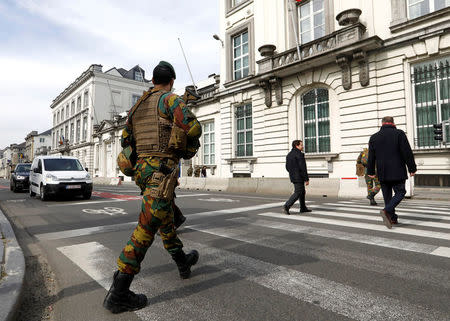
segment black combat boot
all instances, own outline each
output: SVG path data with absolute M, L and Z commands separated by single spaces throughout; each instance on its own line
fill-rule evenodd
M 186 279 L 190 277 L 191 272 L 190 268 L 197 263 L 198 259 L 199 259 L 199 255 L 198 251 L 194 250 L 193 250 L 187 254 L 185 254 L 183 250 L 180 250 L 180 251 L 172 255 L 172 257 L 177 265 L 179 272 L 180 276 L 182 279 Z
M 375 195 L 371 193 L 371 194 L 366 197 L 369 199 L 370 203 L 370 205 L 375 206 L 377 205 L 376 200 L 375 202 L 374 197 Z
M 128 289 L 129 288 L 134 277 L 134 275 L 123 273 L 119 271 L 115 271 L 113 279 L 113 283 L 104 300 L 103 304 L 104 308 L 109 309 L 113 314 L 120 313 L 126 311 L 133 311 L 141 309 L 147 305 L 147 297 L 143 294 L 136 294 Z

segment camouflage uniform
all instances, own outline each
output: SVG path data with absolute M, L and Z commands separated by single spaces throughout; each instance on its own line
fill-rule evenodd
M 357 160 L 357 164 L 361 164 L 364 166 L 365 180 L 367 187 L 368 198 L 374 198 L 375 195 L 380 191 L 381 187 L 380 183 L 377 176 L 374 178 L 369 177 L 367 174 L 368 152 L 368 148 L 364 148 L 364 149 L 359 155 Z
M 122 251 L 117 261 L 119 271 L 129 274 L 137 274 L 140 270 L 140 264 L 144 258 L 146 252 L 153 242 L 155 233 L 159 230 L 165 248 L 172 256 L 180 252 L 183 246 L 174 229 L 174 200 L 168 200 L 161 198 L 155 198 L 152 194 L 152 189 L 157 188 L 161 183 L 151 179 L 154 172 L 170 172 L 178 166 L 179 160 L 177 156 L 170 157 L 152 156 L 139 157 L 134 168 L 135 172 L 135 183 L 144 191 L 138 224 L 127 244 Z M 195 116 L 189 110 L 181 98 L 169 92 L 163 94 L 159 100 L 157 108 L 160 115 L 172 121 L 186 133 L 188 140 L 187 149 L 196 150 L 196 145 L 190 146 L 188 141 L 197 142 L 201 134 L 201 127 Z M 129 115 L 125 129 L 123 130 L 121 142 L 123 148 L 134 145 L 131 120 Z

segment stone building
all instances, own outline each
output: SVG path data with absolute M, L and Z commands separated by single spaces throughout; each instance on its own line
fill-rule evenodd
M 53 119 L 52 138 L 52 153 L 58 153 L 78 157 L 83 165 L 93 174 L 94 156 L 94 143 L 93 138 L 94 126 L 99 124 L 104 120 L 113 120 L 117 115 L 130 109 L 145 90 L 150 87 L 149 81 L 145 79 L 145 71 L 137 65 L 129 70 L 121 68 L 111 68 L 103 73 L 101 65 L 93 64 L 61 93 L 55 98 L 51 105 Z
M 417 185 L 450 186 L 450 147 L 433 139 L 433 124 L 450 119 L 449 81 L 450 43 L 450 2 L 435 0 L 305 0 L 301 1 L 285 0 L 258 1 L 252 0 L 222 0 L 220 4 L 220 32 L 215 38 L 222 41 L 220 86 L 211 102 L 196 111 L 202 123 L 209 123 L 207 132 L 214 137 L 214 166 L 217 177 L 286 177 L 285 158 L 294 139 L 302 139 L 305 144 L 306 159 L 311 176 L 340 180 L 344 178 L 355 178 L 355 161 L 362 148 L 367 145 L 370 135 L 379 130 L 382 116 L 393 116 L 398 127 L 406 132 L 413 149 L 418 166 Z

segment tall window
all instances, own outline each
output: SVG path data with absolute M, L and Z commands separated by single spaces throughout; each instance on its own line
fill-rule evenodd
M 232 36 L 233 52 L 233 74 L 234 80 L 240 79 L 248 76 L 249 72 L 249 47 L 248 30 L 243 32 L 233 37 Z
M 233 7 L 238 5 L 246 1 L 247 0 L 232 0 L 232 5 Z
M 235 115 L 236 121 L 236 156 L 253 156 L 253 149 L 252 110 L 252 104 L 247 104 L 240 106 L 236 107 Z
M 450 6 L 450 0 L 408 0 L 408 13 L 409 19 L 413 19 L 427 14 L 444 8 Z
M 61 122 L 60 121 L 60 111 L 58 111 L 57 114 L 57 123 Z
M 76 142 L 78 143 L 80 141 L 81 125 L 81 121 L 79 118 L 76 122 Z
M 329 106 L 329 97 L 327 89 L 319 88 L 318 89 L 314 89 L 302 95 L 302 101 L 304 121 L 304 137 L 305 153 L 330 152 L 330 129 Z
M 325 21 L 324 0 L 312 0 L 298 6 L 299 26 L 300 41 L 303 44 L 319 38 L 325 36 Z
M 70 142 L 73 143 L 74 141 L 74 123 L 71 123 L 70 126 Z
M 83 95 L 84 108 L 85 107 L 87 107 L 89 102 L 88 100 L 89 98 L 89 94 L 87 90 L 86 90 Z
M 70 118 L 69 117 L 69 104 L 67 104 L 66 107 L 66 119 Z
M 85 141 L 87 137 L 87 127 L 88 129 L 87 123 L 88 119 L 87 116 L 84 116 L 83 119 L 83 131 L 82 140 Z
M 138 95 L 134 95 L 133 93 L 132 98 L 132 102 L 131 107 L 133 107 L 139 99 L 141 97 Z
M 134 79 L 137 81 L 143 81 L 143 75 L 141 71 L 139 70 L 135 70 L 134 73 Z
M 78 96 L 77 99 L 77 111 L 78 113 L 81 109 L 81 96 Z
M 64 140 L 67 141 L 69 140 L 68 133 L 69 135 L 68 129 L 68 125 L 65 126 L 64 135 Z
M 61 111 L 61 121 L 65 120 L 64 119 L 64 106 Z
M 75 101 L 72 101 L 71 106 L 71 115 L 74 115 L 75 113 Z
M 415 147 L 436 147 L 440 144 L 434 138 L 434 131 L 433 124 L 439 123 L 446 120 L 450 120 L 450 57 L 445 58 L 413 66 L 412 69 L 412 83 L 414 90 L 414 103 L 416 127 Z M 447 139 L 450 140 L 450 134 L 447 130 Z
M 214 122 L 205 122 L 207 123 L 202 123 L 202 127 L 203 147 L 203 163 L 207 165 L 215 164 L 215 139 L 214 126 Z

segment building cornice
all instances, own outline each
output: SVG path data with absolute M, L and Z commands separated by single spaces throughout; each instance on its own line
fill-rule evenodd
M 86 81 L 91 77 L 94 75 L 93 69 L 92 65 L 89 69 L 85 71 L 61 93 L 55 98 L 50 106 L 51 109 L 55 108 L 59 103 L 80 87 L 80 85 Z

